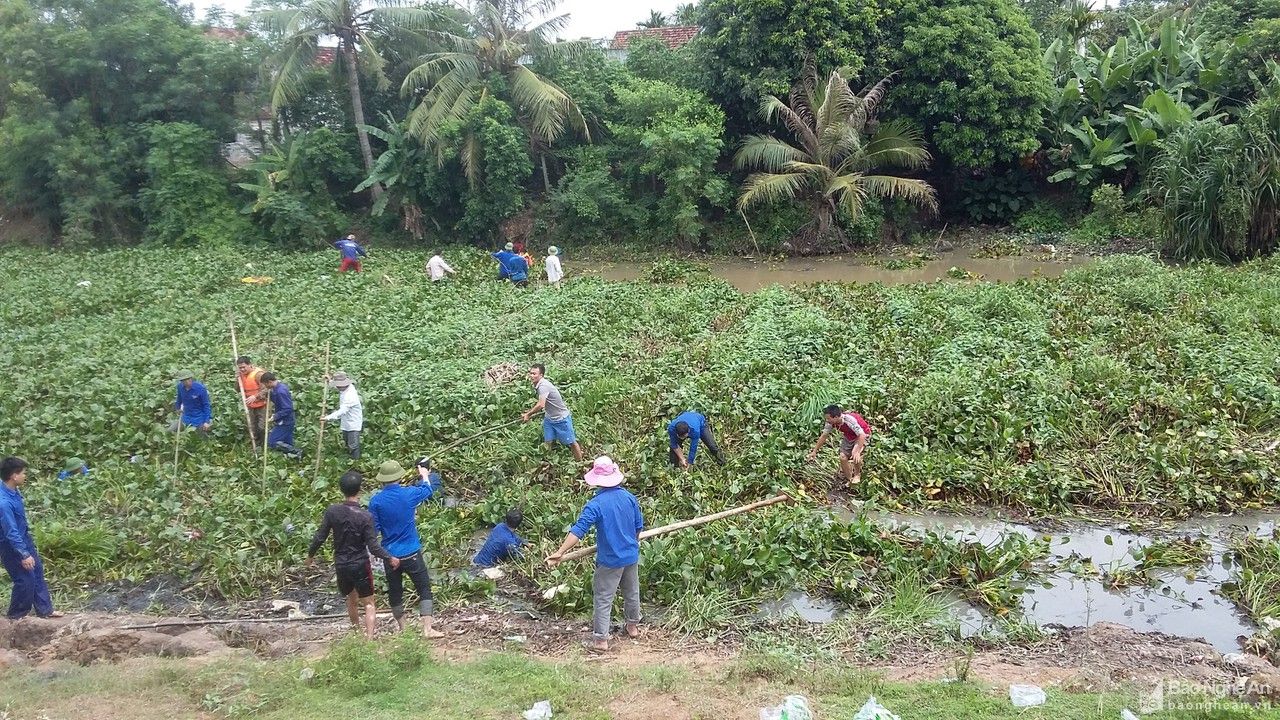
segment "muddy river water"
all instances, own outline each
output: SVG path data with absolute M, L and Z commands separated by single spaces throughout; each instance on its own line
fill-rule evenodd
M 1230 562 L 1231 542 L 1246 535 L 1270 537 L 1280 525 L 1280 510 L 1196 518 L 1147 532 L 1136 532 L 1125 526 L 1075 525 L 1066 530 L 1047 530 L 991 517 L 900 513 L 831 506 L 824 512 L 846 522 L 859 516 L 907 532 L 936 534 L 957 540 L 991 545 L 1010 534 L 1047 539 L 1051 545 L 1050 555 L 1039 563 L 1036 580 L 1028 582 L 1020 607 L 1025 620 L 1043 626 L 1087 627 L 1098 622 L 1116 623 L 1143 632 L 1157 631 L 1176 636 L 1205 639 L 1222 653 L 1241 651 L 1240 639 L 1252 635 L 1257 629 L 1231 601 L 1221 595 L 1221 585 L 1234 579 L 1235 572 Z M 1111 589 L 1096 572 L 1135 568 L 1138 563 L 1130 552 L 1155 543 L 1181 537 L 1204 538 L 1211 550 L 1205 565 L 1152 572 L 1153 583 Z M 798 593 L 791 593 L 762 607 L 763 615 L 796 615 L 811 622 L 829 622 L 843 611 L 836 603 Z M 973 636 L 995 627 L 993 619 L 976 607 L 957 598 L 950 598 L 949 606 L 963 636 Z M 1079 566 L 1090 560 L 1095 571 L 1067 570 L 1065 566 Z
M 838 256 L 818 258 L 789 258 L 780 260 L 741 258 L 718 258 L 708 262 L 711 273 L 745 292 L 752 292 L 773 284 L 787 285 L 832 282 L 880 283 L 889 285 L 928 282 L 947 278 L 952 267 L 980 275 L 982 279 L 993 281 L 1013 281 L 1026 278 L 1059 276 L 1068 270 L 1088 264 L 1093 259 L 1087 256 L 1031 251 L 1017 256 L 994 258 L 974 257 L 971 248 L 930 254 L 921 267 L 890 269 L 895 260 L 901 262 L 904 258 L 889 256 Z M 648 263 L 632 262 L 609 263 L 605 262 L 572 269 L 577 274 L 598 276 L 610 280 L 627 281 L 641 278 L 650 267 Z

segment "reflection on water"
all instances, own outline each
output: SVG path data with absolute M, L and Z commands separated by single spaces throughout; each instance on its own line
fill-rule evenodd
M 952 267 L 981 275 L 985 281 L 1009 281 L 1038 277 L 1057 277 L 1070 269 L 1083 266 L 1092 261 L 1091 257 L 1031 252 L 1018 256 L 998 258 L 974 258 L 971 249 L 937 253 L 934 259 L 925 261 L 922 267 L 897 270 L 889 269 L 885 264 L 903 260 L 886 255 L 874 258 L 840 256 L 819 258 L 790 258 L 779 260 L 756 260 L 744 258 L 715 259 L 707 263 L 713 275 L 729 282 L 741 291 L 752 292 L 773 284 L 809 284 L 823 282 L 879 283 L 890 285 L 929 282 L 947 278 Z M 596 275 L 608 280 L 629 281 L 641 278 L 650 267 L 648 263 L 622 262 L 575 268 L 575 274 Z

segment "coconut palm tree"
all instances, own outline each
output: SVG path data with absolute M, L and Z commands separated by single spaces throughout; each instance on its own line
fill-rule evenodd
M 649 29 L 666 27 L 668 23 L 667 17 L 662 13 L 656 10 L 651 10 L 649 18 L 638 23 L 636 27 Z
M 279 49 L 275 56 L 271 101 L 274 110 L 299 98 L 307 71 L 314 67 L 322 37 L 337 37 L 337 55 L 332 66 L 335 73 L 345 72 L 350 98 L 352 115 L 366 172 L 372 174 L 374 163 L 367 132 L 360 83 L 361 68 L 382 87 L 388 82 L 383 70 L 385 61 L 379 49 L 382 42 L 398 33 L 429 28 L 438 18 L 434 11 L 404 4 L 403 0 L 373 0 L 373 5 L 367 8 L 361 0 L 309 0 L 298 7 L 264 12 L 255 16 L 255 20 L 269 32 L 279 36 Z M 372 188 L 375 199 L 381 195 L 381 185 L 375 183 Z
M 767 135 L 748 136 L 734 159 L 738 168 L 761 168 L 746 179 L 738 203 L 740 208 L 786 200 L 800 200 L 810 205 L 814 221 L 797 233 L 801 248 L 808 250 L 822 243 L 844 242 L 844 233 L 834 222 L 841 209 L 849 220 L 860 218 L 867 198 L 901 198 L 934 212 L 937 206 L 935 191 L 926 181 L 882 173 L 895 169 L 916 170 L 926 167 L 930 158 L 919 134 L 901 122 L 877 123 L 873 117 L 889 86 L 889 77 L 882 80 L 859 97 L 839 71 L 832 72 L 824 85 L 819 85 L 816 71 L 810 65 L 785 102 L 774 96 L 765 96 L 760 111 L 769 122 L 779 118 L 795 137 L 794 143 Z
M 559 0 L 476 0 L 465 13 L 464 23 L 472 31 L 470 36 L 441 32 L 430 35 L 447 50 L 427 54 L 405 79 L 401 90 L 422 95 L 409 116 L 409 130 L 427 146 L 439 140 L 446 126 L 465 118 L 471 109 L 491 91 L 491 80 L 501 79 L 519 120 L 528 132 L 533 153 L 541 157 L 544 184 L 549 190 L 545 153 L 551 143 L 562 136 L 570 127 L 589 140 L 590 136 L 582 113 L 571 97 L 555 83 L 535 73 L 527 64 L 530 58 L 541 56 L 569 56 L 589 50 L 591 45 L 581 42 L 554 42 L 554 35 L 565 27 L 569 15 L 548 16 Z M 474 181 L 475 163 L 466 149 L 477 147 L 475 143 L 464 143 L 462 161 L 469 175 Z

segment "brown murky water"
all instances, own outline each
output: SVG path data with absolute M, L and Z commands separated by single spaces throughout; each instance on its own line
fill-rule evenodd
M 797 258 L 761 260 L 747 258 L 717 259 L 708 262 L 712 274 L 727 281 L 743 292 L 752 292 L 771 285 L 810 284 L 821 282 L 879 283 L 889 285 L 929 282 L 948 278 L 948 271 L 954 267 L 977 275 L 981 280 L 1009 282 L 1027 278 L 1060 276 L 1068 270 L 1089 264 L 1094 259 L 1088 256 L 1030 251 L 1018 256 L 991 258 L 972 257 L 973 250 L 962 249 L 933 255 L 921 267 L 894 269 L 892 263 L 905 260 L 902 256 Z M 607 280 L 628 281 L 642 278 L 650 264 L 638 262 L 619 262 L 574 268 L 575 273 L 599 276 Z

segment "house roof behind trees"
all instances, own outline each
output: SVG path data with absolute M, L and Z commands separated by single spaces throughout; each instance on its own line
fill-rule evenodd
M 632 40 L 639 38 L 654 37 L 663 41 L 669 49 L 676 49 L 682 47 L 693 39 L 699 32 L 701 28 L 696 26 L 685 26 L 650 28 L 625 31 L 617 31 L 610 45 L 611 50 L 626 50 Z

